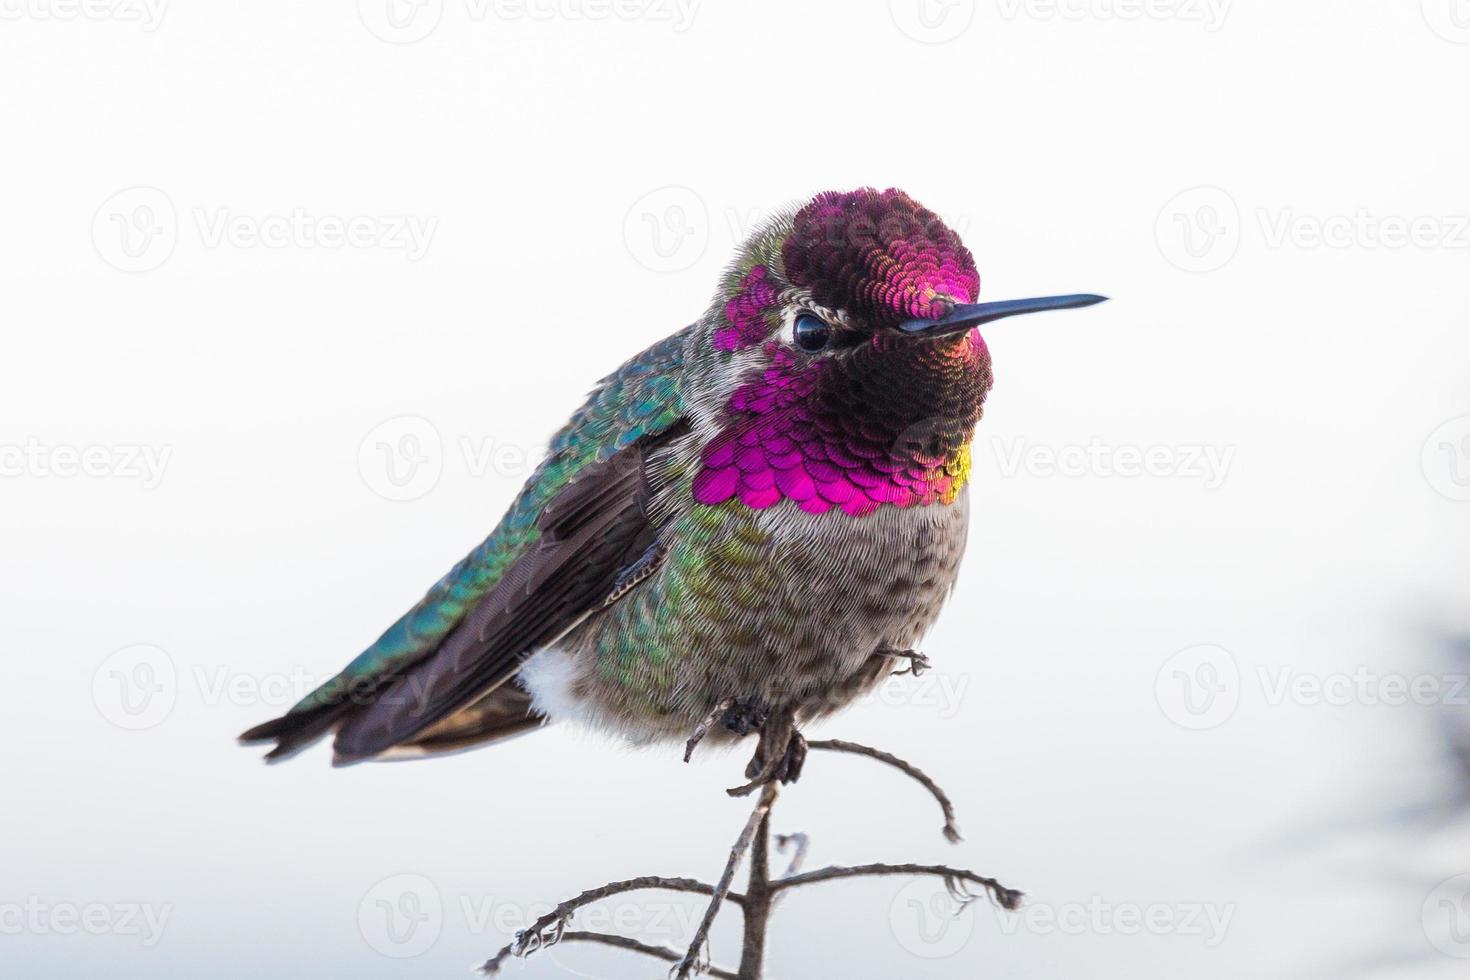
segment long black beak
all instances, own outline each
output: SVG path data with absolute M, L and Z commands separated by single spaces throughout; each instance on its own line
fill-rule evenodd
M 948 315 L 935 319 L 912 319 L 900 323 L 898 329 L 907 334 L 935 337 L 961 332 L 992 321 L 1012 316 L 1044 311 L 1083 308 L 1105 301 L 1108 297 L 1092 294 L 1072 294 L 1059 296 L 956 305 Z

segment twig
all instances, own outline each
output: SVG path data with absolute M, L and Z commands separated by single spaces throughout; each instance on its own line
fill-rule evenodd
M 737 980 L 761 980 L 769 916 L 773 903 L 769 872 L 770 812 L 769 806 L 761 817 L 755 834 L 750 843 L 751 866 L 748 876 L 744 913 L 742 951 Z
M 932 778 L 912 764 L 885 751 L 856 743 L 835 739 L 808 741 L 807 748 L 851 753 L 865 756 L 883 762 L 900 770 L 924 786 L 941 806 L 945 821 L 942 831 L 946 839 L 953 843 L 958 843 L 962 840 L 956 824 L 954 807 L 947 795 Z
M 940 877 L 952 898 L 963 907 L 983 896 L 1005 909 L 1015 911 L 1023 901 L 1023 893 L 968 870 L 939 865 L 877 863 L 853 866 L 832 866 L 809 872 L 800 871 L 809 844 L 805 834 L 779 835 L 775 842 L 781 851 L 794 844 L 794 853 L 784 876 L 773 880 L 770 875 L 770 816 L 781 783 L 797 776 L 805 747 L 866 756 L 898 769 L 924 786 L 941 806 L 945 819 L 944 836 L 952 842 L 959 842 L 953 805 L 942 789 L 925 772 L 886 751 L 836 739 L 797 743 L 793 718 L 775 714 L 763 722 L 759 746 L 745 773 L 752 783 L 728 792 L 738 794 L 761 789 L 760 796 L 731 852 L 719 881 L 713 885 L 692 879 L 645 876 L 614 882 L 584 892 L 542 916 L 482 966 L 482 971 L 493 975 L 510 956 L 526 956 L 556 942 L 575 941 L 598 943 L 648 955 L 671 963 L 670 980 L 685 980 L 700 972 L 722 980 L 761 980 L 770 912 L 787 890 L 821 882 L 868 876 L 924 875 Z M 685 953 L 612 934 L 567 929 L 578 908 L 619 893 L 646 888 L 708 895 L 711 900 Z M 736 904 L 744 913 L 742 959 L 737 973 L 713 967 L 708 958 L 710 930 L 724 902 Z M 750 867 L 745 894 L 731 892 L 732 883 L 746 854 L 750 853 Z M 696 730 L 686 746 L 689 753 L 723 715 L 713 712 Z M 919 654 L 911 659 L 913 673 L 928 665 Z
M 778 793 L 778 785 L 773 782 L 765 785 L 754 809 L 731 851 L 724 870 L 714 890 L 711 901 L 686 953 L 677 963 L 670 975 L 676 980 L 687 980 L 699 960 L 700 952 L 707 942 L 710 929 L 724 900 L 728 895 L 735 874 L 746 851 L 750 849 L 759 828 L 765 824 L 769 813 Z
M 481 973 L 493 976 L 510 956 L 524 957 L 566 938 L 566 927 L 576 910 L 595 902 L 623 892 L 645 889 L 656 889 L 714 896 L 716 887 L 694 879 L 653 876 L 641 876 L 614 882 L 582 892 L 573 898 L 563 902 L 518 933 L 514 940 L 502 948 L 481 967 Z M 746 900 L 742 894 L 730 892 L 727 885 L 721 899 L 742 906 Z
M 1002 908 L 1013 911 L 1019 908 L 1025 893 L 1004 886 L 994 879 L 981 876 L 971 871 L 939 865 L 899 864 L 876 863 L 849 867 L 833 866 L 777 880 L 769 886 L 774 894 L 795 887 L 839 879 L 868 876 L 909 875 L 932 875 L 942 877 L 952 896 L 963 905 L 981 896 L 968 891 L 964 886 L 970 884 L 981 886 L 992 900 Z
M 561 942 L 584 942 L 601 944 L 637 952 L 670 962 L 677 962 L 680 958 L 680 953 L 666 947 L 652 945 L 630 938 L 618 935 L 586 931 L 566 931 L 561 938 Z M 722 980 L 738 980 L 737 975 L 729 971 L 711 966 L 707 971 L 709 976 Z

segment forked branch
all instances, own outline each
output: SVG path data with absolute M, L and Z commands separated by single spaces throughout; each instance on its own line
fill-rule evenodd
M 714 885 L 688 878 L 648 876 L 626 879 L 582 892 L 537 919 L 483 965 L 482 972 L 494 975 L 511 956 L 527 956 L 554 943 L 571 941 L 601 944 L 643 954 L 672 964 L 670 980 L 685 980 L 699 974 L 727 980 L 761 980 L 770 914 L 778 898 L 790 890 L 819 883 L 853 878 L 903 875 L 940 877 L 952 898 L 962 907 L 984 896 L 1006 911 L 1019 908 L 1023 894 L 976 872 L 942 865 L 875 863 L 852 866 L 834 866 L 803 872 L 800 868 L 809 842 L 804 834 L 778 835 L 775 842 L 780 850 L 794 844 L 794 855 L 784 877 L 770 877 L 770 817 L 778 792 L 777 769 L 768 774 L 762 770 L 748 788 L 762 790 Z M 708 896 L 708 905 L 685 953 L 622 936 L 567 928 L 575 913 L 585 906 L 614 895 L 641 889 L 656 889 Z M 888 752 L 855 743 L 832 739 L 801 743 L 807 748 L 859 755 L 885 763 L 919 782 L 939 804 L 945 818 L 942 833 L 953 844 L 960 840 L 953 806 L 947 794 L 925 772 Z M 741 908 L 744 917 L 742 955 L 738 973 L 711 966 L 708 955 L 709 933 L 720 910 L 727 902 Z M 751 860 L 745 893 L 731 892 L 734 878 L 748 853 Z M 692 737 L 686 751 L 690 752 L 718 718 L 714 714 Z M 778 740 L 785 745 L 784 737 L 771 739 L 757 758 L 769 765 Z

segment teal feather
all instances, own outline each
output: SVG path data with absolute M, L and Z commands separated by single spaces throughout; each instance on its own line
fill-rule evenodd
M 548 454 L 493 532 L 438 581 L 425 596 L 337 675 L 300 700 L 287 714 L 297 715 L 339 702 L 353 687 L 402 670 L 433 651 L 536 539 L 535 521 L 547 502 L 587 466 L 602 461 L 639 439 L 669 429 L 684 413 L 681 383 L 686 329 L 663 340 L 626 362 L 620 369 L 602 380 L 564 428 L 552 438 Z

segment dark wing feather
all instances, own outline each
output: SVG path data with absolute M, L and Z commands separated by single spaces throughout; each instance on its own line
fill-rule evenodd
M 566 633 L 614 592 L 625 569 L 636 564 L 653 544 L 657 531 L 649 515 L 652 493 L 648 470 L 649 456 L 658 446 L 688 430 L 682 423 L 651 439 L 640 440 L 581 473 L 545 506 L 537 521 L 538 539 L 432 654 L 394 678 L 372 703 L 345 717 L 334 741 L 334 762 L 344 765 L 372 757 L 396 745 L 410 741 L 436 723 L 487 694 L 513 676 L 525 658 Z

